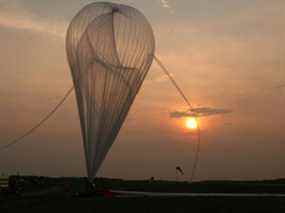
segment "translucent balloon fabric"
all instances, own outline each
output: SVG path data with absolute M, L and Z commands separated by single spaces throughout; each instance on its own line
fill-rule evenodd
M 142 13 L 136 9 L 129 6 L 102 2 L 88 5 L 79 12 L 72 21 L 68 30 L 66 42 L 66 47 L 68 59 L 71 69 L 74 82 L 84 144 L 88 176 L 90 180 L 94 179 L 99 169 L 116 137 L 141 86 L 152 63 L 155 49 L 155 42 L 153 32 L 149 23 Z

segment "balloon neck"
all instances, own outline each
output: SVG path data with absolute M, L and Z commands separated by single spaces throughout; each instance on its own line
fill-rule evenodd
M 94 192 L 95 188 L 95 184 L 93 180 L 94 179 L 87 178 L 88 185 L 90 186 L 91 190 L 93 190 Z

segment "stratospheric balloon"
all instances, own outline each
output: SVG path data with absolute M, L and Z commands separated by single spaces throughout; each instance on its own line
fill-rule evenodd
M 70 25 L 67 33 L 66 44 L 67 55 L 72 74 L 75 89 L 85 153 L 88 178 L 92 181 L 95 177 L 108 152 L 115 140 L 132 104 L 144 80 L 153 61 L 155 48 L 155 41 L 153 31 L 150 24 L 142 13 L 136 9 L 132 7 L 124 5 L 104 2 L 90 4 L 85 7 L 75 16 Z

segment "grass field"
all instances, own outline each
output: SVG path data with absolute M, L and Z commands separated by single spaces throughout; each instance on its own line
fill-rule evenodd
M 190 183 L 188 182 L 181 182 L 158 180 L 153 181 L 147 180 L 127 180 L 117 179 L 97 178 L 94 182 L 97 189 L 118 190 L 149 191 L 147 192 L 162 192 L 181 193 L 185 192 L 192 193 L 281 193 L 285 194 L 285 179 L 253 181 L 206 181 Z M 86 178 L 57 178 L 39 177 L 27 176 L 21 177 L 13 176 L 15 177 L 9 177 L 15 179 L 21 189 L 21 191 L 26 192 L 42 190 L 47 188 L 62 187 L 69 187 L 70 191 L 79 192 L 85 192 L 87 183 Z

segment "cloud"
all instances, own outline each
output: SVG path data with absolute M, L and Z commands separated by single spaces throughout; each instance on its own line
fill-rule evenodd
M 174 10 L 170 4 L 168 0 L 160 0 L 160 2 L 162 5 L 162 7 L 167 9 L 171 12 L 169 13 L 174 13 Z
M 58 20 L 53 21 L 46 18 L 44 19 L 37 15 L 24 9 L 24 8 L 20 7 L 15 4 L 0 4 L 0 27 L 12 28 L 14 29 L 35 31 L 36 32 L 47 33 L 54 36 L 60 37 L 64 38 L 65 34 L 67 23 L 63 22 L 59 22 Z
M 206 107 L 202 107 L 198 108 L 193 108 L 192 110 L 184 111 L 175 111 L 170 113 L 170 117 L 175 118 L 192 117 L 207 117 L 217 115 L 232 113 L 232 111 L 227 109 L 216 108 Z
M 167 0 L 161 0 L 162 6 L 165 8 L 171 8 Z

